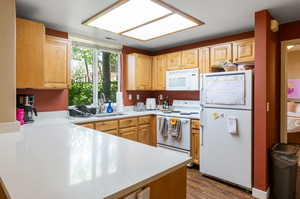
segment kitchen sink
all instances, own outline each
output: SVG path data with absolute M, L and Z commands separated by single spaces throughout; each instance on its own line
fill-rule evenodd
M 95 114 L 94 117 L 107 117 L 120 116 L 127 115 L 123 113 L 98 113 L 100 114 Z

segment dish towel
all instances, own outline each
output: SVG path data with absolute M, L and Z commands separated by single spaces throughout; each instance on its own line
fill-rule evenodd
M 159 119 L 159 123 L 158 126 L 159 124 L 158 132 L 159 130 L 158 134 L 159 133 L 164 137 L 168 137 L 168 127 L 167 122 L 168 124 L 168 119 L 166 118 L 160 117 Z
M 236 135 L 238 134 L 237 127 L 237 122 L 238 122 L 236 117 L 232 116 L 228 116 L 230 117 L 227 117 L 227 129 L 228 133 L 233 134 L 231 135 Z
M 178 140 L 181 140 L 182 136 L 182 124 L 181 120 L 179 120 L 177 119 L 175 123 L 175 124 L 171 122 L 168 123 L 168 134 L 170 134 L 170 135 Z
M 148 187 L 144 189 L 137 194 L 137 199 L 150 199 L 150 187 Z

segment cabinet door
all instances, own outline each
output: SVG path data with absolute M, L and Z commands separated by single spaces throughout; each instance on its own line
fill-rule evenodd
M 228 61 L 232 62 L 232 44 L 230 43 L 226 44 L 225 44 L 213 46 L 210 48 L 211 64 L 211 66 L 219 66 L 220 62 Z
M 136 68 L 135 72 L 136 86 L 137 90 L 151 90 L 152 86 L 152 57 L 144 55 L 138 54 L 136 54 Z
M 199 64 L 198 61 L 198 49 L 192 49 L 190 50 L 186 50 L 182 52 L 182 64 L 183 68 L 187 69 L 192 68 L 197 68 Z
M 43 88 L 44 78 L 43 76 L 44 56 L 45 28 L 43 24 L 24 19 L 18 18 L 16 20 L 16 88 Z
M 121 137 L 135 141 L 139 140 L 138 139 L 137 131 L 137 127 L 130 127 L 132 128 L 128 128 L 120 129 L 119 132 Z
M 95 125 L 95 129 L 101 131 L 103 131 L 114 130 L 118 128 L 118 122 L 117 120 L 113 120 L 111 121 L 106 121 L 96 122 Z
M 199 67 L 200 73 L 209 73 L 211 72 L 210 61 L 210 56 L 209 49 L 208 47 L 204 47 L 199 49 Z
M 150 145 L 151 143 L 150 139 L 151 135 L 151 126 L 149 125 L 142 125 L 144 126 L 140 126 L 138 132 L 138 141 L 142 143 Z
M 248 39 L 237 41 L 236 40 L 233 44 L 233 49 L 234 63 L 245 63 L 254 62 L 255 60 L 255 42 L 254 38 L 250 38 L 252 39 Z
M 45 50 L 45 56 L 44 73 L 44 77 L 45 87 L 50 88 L 67 88 L 68 86 L 69 64 L 69 42 L 67 39 L 50 36 L 46 35 Z
M 118 130 L 116 129 L 112 130 L 103 131 L 106 133 L 117 136 L 118 134 Z
M 79 124 L 79 125 L 87 128 L 94 129 L 94 123 L 82 123 L 84 124 Z
M 200 153 L 199 148 L 200 150 L 199 136 L 200 138 L 200 130 L 198 129 L 192 129 L 192 159 L 193 163 L 198 164 L 199 164 Z
M 159 56 L 155 56 L 153 59 L 153 68 L 152 85 L 152 90 L 165 90 L 165 76 L 167 65 L 167 56 L 165 55 L 161 55 Z
M 137 118 L 127 118 L 125 119 L 120 119 L 119 122 L 119 128 L 122 128 L 133 127 L 137 126 L 138 122 Z
M 182 68 L 182 52 L 173 52 L 175 53 L 171 53 L 167 54 L 167 62 L 168 68 L 166 69 L 171 70 L 178 70 Z

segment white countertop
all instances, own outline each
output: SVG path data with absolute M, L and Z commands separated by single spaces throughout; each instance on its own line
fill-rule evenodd
M 160 148 L 153 147 L 75 125 L 65 118 L 61 117 L 53 117 L 47 118 L 43 117 L 32 124 L 22 126 L 21 131 L 13 133 L 4 133 L 0 134 L 0 176 L 3 180 L 8 191 L 12 199 L 90 199 L 115 198 L 117 193 L 122 193 L 146 184 L 154 180 L 159 176 L 164 174 L 187 163 L 191 159 L 187 155 Z

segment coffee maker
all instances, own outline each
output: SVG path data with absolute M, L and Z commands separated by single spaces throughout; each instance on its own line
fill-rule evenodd
M 33 115 L 37 116 L 37 112 L 35 107 L 34 106 L 34 97 L 33 95 L 23 94 L 17 94 L 17 108 L 24 109 L 24 120 L 25 124 L 28 123 L 34 122 Z

